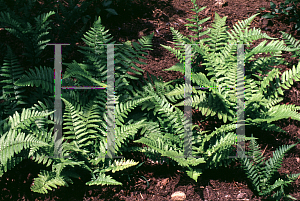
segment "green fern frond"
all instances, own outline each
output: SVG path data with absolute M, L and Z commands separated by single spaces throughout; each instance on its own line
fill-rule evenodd
M 271 90 L 274 90 L 275 87 L 271 81 L 275 80 L 274 79 L 274 78 L 278 78 L 279 77 L 279 73 L 280 73 L 278 69 L 276 68 L 273 69 L 273 70 L 268 73 L 267 77 L 264 77 L 264 78 L 260 85 L 261 87 L 259 91 L 259 93 L 260 93 L 264 94 Z M 268 88 L 271 84 L 271 89 L 268 90 Z M 275 97 L 277 98 L 278 96 L 276 93 Z
M 283 99 L 283 97 L 282 99 L 281 97 L 276 99 L 272 100 L 274 99 L 269 99 L 268 102 L 265 103 L 267 103 L 266 106 L 268 109 L 269 109 L 281 102 Z
M 120 146 L 125 143 L 124 139 L 128 140 L 128 137 L 136 134 L 138 130 L 139 129 L 146 125 L 145 120 L 142 120 L 133 124 L 127 125 L 123 125 L 125 126 L 115 128 L 115 137 L 116 135 L 115 143 L 117 146 L 115 148 L 116 151 L 118 151 Z
M 15 82 L 23 75 L 24 71 L 24 70 L 18 63 L 17 57 L 14 55 L 10 47 L 8 45 L 7 48 L 7 54 L 5 55 L 3 64 L 0 69 L 0 80 L 1 86 L 5 84 L 5 86 L 1 87 L 2 89 L 2 95 L 0 99 L 4 100 L 4 103 L 1 104 L 0 109 L 1 110 L 0 115 L 0 119 L 5 118 L 4 114 L 5 115 L 12 115 L 15 111 L 19 111 L 22 107 L 20 106 L 27 104 L 23 99 L 27 97 L 24 95 L 25 89 L 26 88 L 17 86 L 16 87 Z
M 13 157 L 7 160 L 7 163 L 3 164 L 1 164 L 0 169 L 0 177 L 2 177 L 4 173 L 8 171 L 9 170 L 11 170 L 19 164 L 25 159 L 28 157 L 17 156 L 19 157 L 14 156 L 16 157 Z
M 253 156 L 253 160 L 246 157 L 241 159 L 243 168 L 246 172 L 247 176 L 251 181 L 253 187 L 257 194 L 261 196 L 276 197 L 278 200 L 283 197 L 292 197 L 290 196 L 286 196 L 284 192 L 284 186 L 286 186 L 295 180 L 300 174 L 295 174 L 290 177 L 286 180 L 279 178 L 272 184 L 270 183 L 274 176 L 274 173 L 278 171 L 281 167 L 282 162 L 285 154 L 287 152 L 292 148 L 298 144 L 288 145 L 283 145 L 273 153 L 273 157 L 269 158 L 265 163 L 263 168 L 264 159 L 257 144 L 255 140 L 251 140 L 250 149 L 247 155 L 249 156 Z M 275 192 L 272 196 L 273 190 Z
M 63 117 L 65 117 L 63 125 L 67 126 L 63 128 L 71 130 L 69 131 L 64 133 L 66 134 L 72 134 L 69 136 L 65 137 L 65 139 L 72 139 L 74 143 L 75 146 L 82 149 L 87 146 L 91 143 L 90 140 L 91 140 L 95 137 L 93 135 L 89 135 L 87 134 L 91 131 L 87 131 L 87 123 L 85 123 L 80 115 L 80 109 L 75 110 L 74 106 L 69 102 L 63 98 L 62 99 L 66 105 L 66 112 Z
M 300 54 L 299 51 L 296 51 L 300 49 L 300 41 L 295 39 L 296 38 L 291 37 L 293 36 L 284 32 L 280 31 L 282 33 L 282 37 L 285 42 L 288 46 L 290 48 L 296 48 L 294 49 L 295 53 L 293 56 L 290 57 L 296 57 L 298 56 L 299 58 Z
M 267 174 L 265 178 L 266 178 L 268 181 L 279 168 L 280 170 L 283 160 L 284 154 L 298 144 L 294 144 L 292 145 L 283 145 L 278 149 L 274 152 L 273 153 L 273 157 L 269 158 L 266 162 L 265 164 L 266 164 L 265 170 Z
M 121 171 L 128 168 L 136 165 L 140 163 L 139 162 L 135 162 L 132 160 L 128 159 L 127 162 L 125 159 L 121 159 L 119 160 L 115 160 L 113 164 L 111 164 L 111 166 L 101 171 L 109 172 L 107 171 L 112 171 L 112 173 L 115 173 L 117 171 Z
M 31 186 L 31 190 L 34 192 L 45 194 L 49 193 L 48 192 L 48 190 L 53 190 L 51 189 L 56 188 L 59 186 L 68 186 L 68 184 L 64 179 L 66 178 L 58 176 L 53 172 L 42 170 L 38 176 L 39 177 L 34 179 L 34 184 L 35 185 Z
M 46 165 L 46 167 L 50 166 L 51 165 L 53 161 L 49 158 L 49 156 L 42 154 L 40 154 L 36 152 L 32 154 L 29 155 L 33 155 L 32 156 L 31 160 L 40 164 Z
M 196 0 L 192 0 L 193 6 L 194 8 L 190 9 L 195 12 L 196 12 L 196 15 L 192 15 L 193 19 L 186 18 L 188 19 L 185 20 L 187 20 L 193 23 L 194 24 L 186 24 L 184 25 L 189 27 L 187 28 L 191 31 L 195 32 L 195 35 L 188 35 L 189 37 L 196 38 L 200 39 L 200 37 L 208 33 L 209 33 L 209 29 L 201 33 L 200 31 L 204 28 L 200 26 L 202 24 L 210 19 L 210 17 L 205 18 L 201 20 L 199 18 L 198 14 L 206 8 L 206 6 L 201 8 L 200 9 L 196 3 Z M 193 29 L 190 27 L 197 27 L 197 29 Z
M 26 108 L 28 109 L 23 108 L 21 115 L 16 111 L 14 115 L 9 117 L 9 122 L 11 126 L 11 129 L 15 129 L 20 128 L 24 129 L 27 125 L 28 128 L 33 121 L 34 123 L 34 121 L 54 113 L 54 111 L 50 112 L 47 112 L 47 113 L 43 111 L 42 112 L 34 111 L 30 109 Z
M 29 68 L 30 72 L 26 72 L 27 75 L 24 75 L 19 79 L 15 82 L 15 85 L 20 86 L 34 86 L 38 87 L 42 86 L 43 90 L 44 88 L 46 92 L 54 93 L 54 81 L 53 83 L 54 78 L 53 69 L 49 67 L 41 67 L 40 65 L 40 68 L 35 67 L 35 71 Z
M 32 135 L 25 135 L 25 133 L 16 133 L 16 130 L 10 130 L 9 132 L 1 136 L 0 141 L 0 150 L 1 158 L 0 156 L 1 164 L 6 164 L 8 160 L 8 159 L 12 158 L 15 154 L 19 154 L 23 149 L 27 149 L 33 147 L 38 147 L 49 146 L 49 144 L 44 142 L 37 139 Z
M 149 97 L 148 97 L 136 100 L 131 101 L 127 101 L 125 104 L 121 103 L 117 105 L 116 106 L 115 110 L 117 119 L 116 120 L 116 124 L 121 125 L 124 123 L 124 118 L 123 120 L 122 116 L 126 118 L 129 112 L 133 109 L 139 104 L 148 100 L 152 98 L 152 96 L 151 96 Z
M 10 12 L 0 12 L 0 23 L 1 23 L 12 28 L 4 28 L 11 33 L 24 42 L 26 50 L 24 54 L 28 58 L 31 65 L 34 66 L 38 64 L 41 60 L 40 56 L 43 50 L 47 46 L 46 44 L 51 40 L 49 39 L 43 40 L 41 39 L 48 35 L 48 30 L 50 29 L 49 25 L 51 21 L 47 19 L 56 12 L 52 11 L 40 15 L 35 18 L 36 24 L 35 28 L 31 23 L 25 21 L 21 18 L 16 18 L 16 16 L 11 16 Z
M 289 118 L 294 119 L 300 121 L 300 117 L 299 113 L 294 110 L 291 110 L 291 107 L 290 107 L 286 105 L 277 105 L 273 107 L 269 109 L 269 110 L 266 114 L 267 118 L 257 118 L 252 121 L 256 123 L 266 121 L 266 123 L 268 123 L 279 120 L 280 119 Z
M 249 52 L 246 54 L 245 55 L 245 60 L 251 57 L 252 55 L 262 53 L 272 53 L 274 57 L 275 56 L 281 56 L 281 52 L 284 51 L 293 51 L 293 49 L 289 48 L 288 48 L 285 46 L 283 41 L 277 41 L 279 40 L 273 41 L 272 41 L 266 45 L 264 45 L 268 42 L 266 40 L 262 42 L 259 45 L 254 48 Z
M 247 19 L 240 21 L 232 26 L 234 30 L 231 30 L 231 33 L 226 31 L 227 33 L 233 41 L 237 41 L 237 43 L 246 44 L 249 42 L 263 38 L 271 39 L 275 39 L 277 38 L 273 38 L 264 33 L 261 33 L 261 30 L 259 29 L 248 30 L 249 26 L 256 16 L 260 14 L 259 13 L 252 16 Z M 243 38 L 239 37 L 242 36 L 243 36 Z
M 299 78 L 300 80 L 300 60 L 296 69 L 294 65 L 292 68 L 293 69 L 287 70 L 284 72 L 282 74 L 281 78 L 281 82 L 280 86 L 285 89 L 289 89 L 293 84 L 293 80 L 298 81 L 300 81 Z
M 222 49 L 222 48 L 218 46 L 226 45 L 227 44 L 223 42 L 226 38 L 226 33 L 225 35 L 226 28 L 225 26 L 227 17 L 220 18 L 220 17 L 215 11 L 215 17 L 214 22 L 212 25 L 213 29 L 210 29 L 210 33 L 206 35 L 210 36 L 211 39 L 209 45 L 211 49 L 210 50 L 210 51 L 215 52 Z
M 103 174 L 104 173 L 100 173 L 97 178 L 90 181 L 85 184 L 90 186 L 95 185 L 121 185 L 123 184 L 119 182 L 112 178 L 111 176 Z
M 183 153 L 179 150 L 179 152 L 175 151 L 173 147 L 171 147 L 164 142 L 165 141 L 160 138 L 154 138 L 151 136 L 147 136 L 133 142 L 140 143 L 141 143 L 145 144 L 158 152 L 163 156 L 165 156 L 169 157 L 173 160 L 177 162 L 181 166 L 188 167 L 189 165 L 196 166 L 201 163 L 203 163 L 205 162 L 203 158 L 196 158 L 198 159 L 192 158 L 186 158 Z
M 195 180 L 197 182 L 198 177 L 202 174 L 202 169 L 196 168 L 188 168 L 192 170 L 186 170 L 187 175 L 191 178 Z

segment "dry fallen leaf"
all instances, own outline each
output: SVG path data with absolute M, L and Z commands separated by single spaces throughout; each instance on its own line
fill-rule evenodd
M 204 15 L 206 16 L 208 13 L 210 9 L 209 7 L 205 12 Z

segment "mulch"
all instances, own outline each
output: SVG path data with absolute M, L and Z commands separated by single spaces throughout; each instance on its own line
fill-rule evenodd
M 196 182 L 183 173 L 178 166 L 163 164 L 151 164 L 143 154 L 124 153 L 124 157 L 145 163 L 130 176 L 130 180 L 126 177 L 117 174 L 112 176 L 123 183 L 123 186 L 108 186 L 103 187 L 97 186 L 89 187 L 84 185 L 86 177 L 81 178 L 68 187 L 61 187 L 45 195 L 39 195 L 30 191 L 31 184 L 41 169 L 45 169 L 43 165 L 38 165 L 30 160 L 24 160 L 20 165 L 4 174 L 0 181 L 2 200 L 87 200 L 171 200 L 171 194 L 177 191 L 183 191 L 187 196 L 186 200 L 263 200 L 252 192 L 245 173 L 239 167 L 239 162 L 234 162 L 227 168 L 220 168 L 216 170 L 205 170 Z M 143 61 L 149 65 L 137 65 L 146 71 L 142 76 L 146 77 L 146 72 L 156 76 L 161 76 L 165 82 L 185 76 L 179 72 L 161 71 L 170 67 L 178 62 L 175 56 L 159 45 L 167 45 L 174 47 L 172 34 L 170 30 L 170 25 L 185 35 L 191 34 L 184 25 L 186 18 L 190 18 L 195 14 L 191 11 L 192 5 L 191 0 L 134 0 L 130 10 L 125 4 L 113 5 L 119 16 L 103 17 L 103 24 L 114 38 L 117 44 L 128 40 L 135 41 L 140 37 L 154 32 L 153 43 L 153 49 Z M 222 17 L 228 16 L 226 24 L 230 29 L 239 20 L 244 20 L 257 13 L 260 7 L 265 7 L 266 11 L 270 10 L 270 2 L 263 0 L 229 0 L 221 7 L 215 6 L 215 0 L 196 0 L 199 7 L 208 6 L 200 14 L 200 20 L 210 16 L 212 18 L 202 25 L 206 28 L 212 24 L 215 11 Z M 259 138 L 258 142 L 264 151 L 264 156 L 268 158 L 276 148 L 284 144 L 292 144 L 297 143 L 300 136 L 299 122 L 289 119 L 276 122 L 288 134 L 268 132 L 257 130 L 246 131 L 246 135 L 252 133 Z M 269 19 L 260 18 L 265 12 L 261 12 L 251 24 L 251 28 L 259 28 L 265 33 L 272 37 L 281 38 L 280 30 L 288 33 L 298 40 L 300 39 L 300 32 L 296 31 L 294 27 L 295 23 L 290 23 L 285 15 L 281 15 L 277 18 Z M 300 145 L 298 145 L 288 153 L 279 172 L 281 174 L 299 173 L 300 158 L 299 160 Z M 197 124 L 204 130 L 211 130 L 222 123 L 213 117 L 200 124 L 199 121 L 203 118 L 198 111 L 194 111 L 193 123 Z M 300 87 L 298 83 L 294 83 L 290 90 L 285 91 L 284 104 L 292 104 L 299 105 L 298 96 Z M 21 50 L 11 35 L 2 30 L 0 31 L 1 41 L 11 45 L 18 56 Z M 300 201 L 300 184 L 298 179 L 285 191 Z M 280 65 L 281 71 L 289 69 L 298 63 L 298 58 L 291 58 L 291 53 L 283 52 L 282 55 L 289 64 L 288 66 Z M 70 62 L 75 58 L 80 60 L 81 55 L 74 50 L 64 62 Z M 251 48 L 257 46 L 263 39 L 252 42 Z M 272 1 L 277 5 L 286 0 Z M 263 56 L 271 56 L 268 54 L 256 55 L 256 58 Z M 141 176 L 145 177 L 149 183 L 148 189 L 146 181 Z M 91 6 L 91 15 L 95 12 Z M 84 45 L 79 40 L 77 45 Z M 20 56 L 20 63 L 24 62 Z M 52 66 L 53 62 L 48 64 Z

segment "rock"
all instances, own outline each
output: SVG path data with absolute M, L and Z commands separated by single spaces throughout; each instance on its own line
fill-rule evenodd
M 184 192 L 180 191 L 178 191 L 174 192 L 171 196 L 171 199 L 174 201 L 182 201 L 186 199 L 186 196 Z
M 245 199 L 247 196 L 247 194 L 245 193 L 240 193 L 237 195 L 237 199 Z

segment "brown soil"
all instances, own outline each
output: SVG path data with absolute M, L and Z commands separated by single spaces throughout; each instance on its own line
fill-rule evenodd
M 253 194 L 248 185 L 246 176 L 237 163 L 231 164 L 230 168 L 223 168 L 216 170 L 206 170 L 196 182 L 180 171 L 180 167 L 167 166 L 167 164 L 157 165 L 149 163 L 142 154 L 125 153 L 124 156 L 145 163 L 131 176 L 130 181 L 125 177 L 114 176 L 117 180 L 122 182 L 124 186 L 110 187 L 88 187 L 84 185 L 84 178 L 77 180 L 69 187 L 62 187 L 44 196 L 35 194 L 30 191 L 30 186 L 40 170 L 45 168 L 41 165 L 37 165 L 30 160 L 26 160 L 12 170 L 5 173 L 0 182 L 2 200 L 113 200 L 170 200 L 172 192 L 183 191 L 187 196 L 186 200 L 263 200 Z M 146 0 L 135 2 L 132 7 L 133 12 L 126 12 L 126 7 L 115 5 L 116 10 L 120 15 L 101 20 L 105 27 L 109 30 L 117 44 L 128 40 L 135 41 L 143 35 L 148 35 L 154 31 L 153 46 L 154 50 L 149 52 L 146 62 L 147 66 L 138 65 L 146 71 L 143 75 L 146 79 L 146 72 L 158 76 L 162 76 L 165 81 L 176 79 L 184 76 L 180 72 L 162 71 L 178 62 L 175 56 L 159 45 L 161 44 L 174 46 L 171 42 L 173 38 L 169 27 L 171 26 L 178 30 L 184 35 L 192 34 L 184 27 L 183 22 L 187 22 L 186 18 L 191 18 L 194 13 L 191 11 L 192 5 L 191 0 Z M 227 25 L 230 29 L 239 20 L 243 20 L 257 13 L 260 7 L 265 7 L 267 11 L 270 10 L 270 2 L 265 0 L 231 0 L 219 8 L 213 0 L 196 0 L 199 7 L 208 6 L 200 15 L 201 19 L 210 16 L 210 20 L 203 24 L 204 27 L 210 26 L 214 18 L 214 11 L 222 17 L 227 16 Z M 261 149 L 265 150 L 264 155 L 268 158 L 276 148 L 284 144 L 292 144 L 297 143 L 300 136 L 299 122 L 288 119 L 276 122 L 280 127 L 285 130 L 288 134 L 257 131 L 246 131 L 253 133 L 255 137 L 259 137 L 259 142 Z M 289 23 L 287 17 L 280 14 L 280 18 L 266 19 L 260 17 L 266 13 L 262 13 L 255 18 L 250 27 L 260 28 L 265 33 L 272 37 L 281 38 L 280 30 L 290 34 L 298 40 L 300 39 L 300 33 L 294 30 L 294 23 Z M 287 154 L 279 173 L 283 174 L 290 173 L 299 173 L 300 158 L 299 160 L 300 145 L 297 145 L 292 151 Z M 291 104 L 300 105 L 298 98 L 300 87 L 299 83 L 294 83 L 291 89 L 286 91 L 284 104 Z M 2 41 L 6 41 L 15 51 L 17 56 L 20 49 L 14 42 L 15 38 L 5 31 L 1 30 Z M 201 124 L 196 120 L 201 119 L 201 115 L 195 111 L 194 123 L 199 124 L 202 129 L 207 130 L 220 123 L 213 119 Z M 285 191 L 300 200 L 300 184 L 298 179 Z M 298 58 L 290 58 L 291 53 L 283 52 L 283 57 L 289 62 L 289 66 L 277 66 L 285 70 L 298 63 Z M 79 54 L 74 51 L 64 62 L 71 62 Z M 144 176 L 149 181 L 149 189 L 146 183 L 140 176 Z M 257 46 L 262 40 L 256 40 L 251 47 Z M 273 1 L 277 5 L 285 0 Z M 54 65 L 50 62 L 49 66 Z M 95 12 L 91 9 L 91 13 Z

